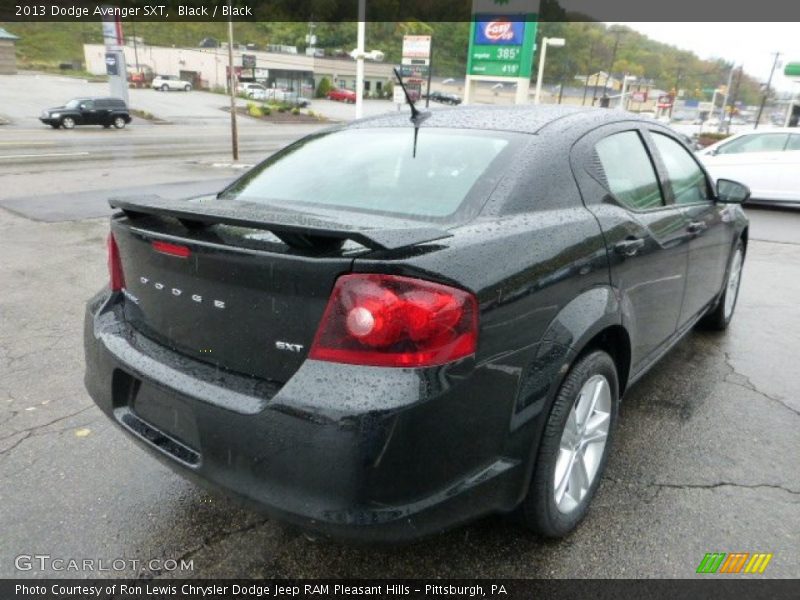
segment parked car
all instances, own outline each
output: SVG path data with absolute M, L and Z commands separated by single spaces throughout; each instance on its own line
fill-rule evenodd
M 167 75 L 157 75 L 151 83 L 151 87 L 156 90 L 163 91 L 184 91 L 188 92 L 192 90 L 192 84 L 175 76 Z
M 699 152 L 700 159 L 714 178 L 729 178 L 734 177 L 751 188 L 754 201 L 800 203 L 800 131 L 796 128 L 774 128 L 763 130 L 753 130 L 737 134 L 709 146 Z
M 438 91 L 432 91 L 428 96 L 431 101 L 447 104 L 453 105 L 457 105 L 462 102 L 462 98 L 455 94 Z
M 265 88 L 260 90 L 256 89 L 252 91 L 251 99 L 262 101 L 268 101 L 283 102 L 295 105 L 301 107 L 306 107 L 312 104 L 310 100 L 301 96 L 296 92 L 289 90 L 285 90 L 277 88 Z
M 62 106 L 46 109 L 41 113 L 39 118 L 41 122 L 56 129 L 62 127 L 66 129 L 72 129 L 77 125 L 100 125 L 106 128 L 113 126 L 118 129 L 124 128 L 132 119 L 127 106 L 122 99 L 110 97 L 97 97 L 93 98 L 76 98 L 69 101 Z
M 340 88 L 335 88 L 331 90 L 326 94 L 328 99 L 336 101 L 341 101 L 347 103 L 354 103 L 356 100 L 356 92 L 348 89 Z
M 86 387 L 98 406 L 137 443 L 180 473 L 254 503 L 279 519 L 335 536 L 383 541 L 416 538 L 489 513 L 515 511 L 526 525 L 545 536 L 564 536 L 585 517 L 611 450 L 621 396 L 698 323 L 724 331 L 733 317 L 748 239 L 748 221 L 739 205 L 748 198 L 745 186 L 720 178 L 715 189 L 703 167 L 668 127 L 624 113 L 588 107 L 544 106 L 455 108 L 410 121 L 405 110 L 317 132 L 279 151 L 213 196 L 186 201 L 147 196 L 115 200 L 108 245 L 109 285 L 87 304 L 85 328 Z
M 258 83 L 240 83 L 237 87 L 237 92 L 244 94 L 250 98 L 259 99 L 257 96 L 262 95 L 266 92 L 267 88 L 263 85 Z

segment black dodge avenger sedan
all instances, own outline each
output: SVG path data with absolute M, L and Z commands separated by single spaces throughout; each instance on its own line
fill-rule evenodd
M 740 206 L 749 196 L 746 187 L 728 180 L 713 181 L 671 129 L 631 114 L 599 109 L 528 107 L 465 107 L 419 115 L 412 123 L 402 114 L 370 118 L 310 135 L 271 156 L 215 196 L 179 201 L 148 197 L 115 199 L 107 252 L 111 284 L 89 302 L 85 322 L 86 386 L 99 407 L 132 438 L 183 475 L 224 490 L 282 520 L 337 537 L 381 541 L 417 538 L 492 512 L 514 512 L 525 525 L 545 536 L 564 536 L 585 516 L 611 450 L 619 404 L 626 390 L 698 323 L 725 330 L 734 312 L 748 237 L 748 222 Z

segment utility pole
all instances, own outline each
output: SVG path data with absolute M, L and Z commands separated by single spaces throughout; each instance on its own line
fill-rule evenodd
M 366 11 L 365 8 L 365 0 L 359 0 L 358 5 L 357 39 L 356 60 L 356 91 L 355 114 L 356 119 L 363 117 L 363 99 L 364 77 L 365 30 Z
M 611 73 L 613 70 L 620 41 L 620 38 L 625 31 L 617 29 L 613 32 L 615 36 L 615 42 L 612 51 L 611 59 L 604 84 L 604 96 L 607 95 L 608 82 L 611 77 Z M 596 85 L 595 88 L 595 98 L 593 98 L 593 106 L 596 98 Z
M 588 89 L 589 83 L 589 79 L 591 75 L 592 67 L 591 60 L 594 55 L 595 50 L 596 46 L 596 40 L 593 40 L 590 49 L 589 53 L 588 70 L 589 72 L 586 77 L 583 94 L 582 105 L 585 105 Z
M 725 90 L 724 98 L 722 103 L 718 129 L 719 133 L 723 131 L 725 120 L 725 108 L 728 104 L 728 100 L 731 92 L 731 88 L 733 79 L 733 75 L 735 70 L 735 65 L 732 65 L 729 74 Z
M 135 19 L 131 18 L 133 33 L 133 42 L 135 58 L 136 68 L 136 73 L 138 74 L 140 70 L 138 55 L 137 37 L 136 32 L 135 23 Z
M 675 90 L 675 95 L 672 99 L 670 104 L 669 113 L 669 118 L 671 119 L 675 102 L 675 98 L 679 91 L 679 87 L 680 83 L 683 73 L 683 67 L 678 67 L 676 77 L 674 88 Z
M 730 129 L 731 125 L 733 112 L 737 101 L 739 92 L 743 69 L 743 65 L 738 67 L 738 72 L 731 102 L 730 107 L 727 124 L 726 133 L 730 133 Z
M 231 129 L 232 143 L 232 156 L 234 161 L 238 161 L 239 157 L 237 121 L 236 118 L 236 88 L 233 58 L 233 26 L 232 17 L 230 15 L 228 25 L 228 47 L 229 69 L 229 76 L 228 80 L 230 100 Z M 227 5 L 231 6 L 231 0 L 229 0 Z
M 762 114 L 764 108 L 770 92 L 772 79 L 779 60 L 780 52 L 775 52 L 774 54 L 775 58 L 771 69 L 769 77 L 764 94 L 762 98 L 757 116 L 754 127 L 754 130 L 758 128 Z

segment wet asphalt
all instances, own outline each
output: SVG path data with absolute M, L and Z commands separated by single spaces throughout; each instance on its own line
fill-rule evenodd
M 137 448 L 96 409 L 83 388 L 82 320 L 85 300 L 105 283 L 105 218 L 51 223 L 33 221 L 0 208 L 0 577 L 88 576 L 94 573 L 15 569 L 15 556 L 39 554 L 62 558 L 140 561 L 138 566 L 94 576 L 287 577 L 692 577 L 705 552 L 769 552 L 775 554 L 764 576 L 800 577 L 800 367 L 800 211 L 751 209 L 751 239 L 736 316 L 727 334 L 693 331 L 626 395 L 608 469 L 587 519 L 574 534 L 561 541 L 546 541 L 526 532 L 505 516 L 490 517 L 409 546 L 365 547 L 315 540 L 188 483 Z M 181 559 L 194 565 L 191 571 L 167 571 L 141 565 L 152 560 Z

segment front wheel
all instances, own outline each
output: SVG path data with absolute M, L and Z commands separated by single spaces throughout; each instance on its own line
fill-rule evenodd
M 744 244 L 739 238 L 731 256 L 724 289 L 716 306 L 701 320 L 701 325 L 709 329 L 720 331 L 726 330 L 732 319 L 738 297 L 744 258 Z
M 76 124 L 74 119 L 70 117 L 64 117 L 61 121 L 61 126 L 66 129 L 72 129 L 76 126 L 74 125 Z
M 167 84 L 163 84 L 160 88 L 161 91 L 164 92 L 165 92 L 169 90 L 169 86 Z
M 120 117 L 116 117 L 115 119 L 114 117 L 113 123 L 114 127 L 118 129 L 122 129 L 126 126 L 126 122 L 124 118 Z
M 571 532 L 586 515 L 591 500 L 599 484 L 607 459 L 613 432 L 616 423 L 619 392 L 618 376 L 615 363 L 609 354 L 598 350 L 590 353 L 578 360 L 567 375 L 558 392 L 546 424 L 528 493 L 520 508 L 520 514 L 525 525 L 535 532 L 547 537 L 561 537 Z
M 191 91 L 191 85 L 188 85 L 188 84 L 184 86 L 184 91 L 187 92 Z

